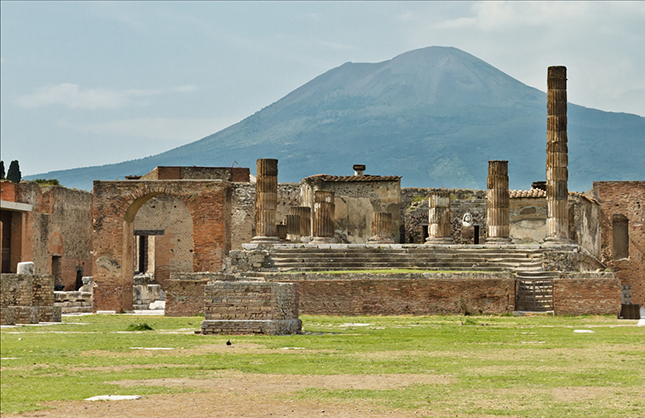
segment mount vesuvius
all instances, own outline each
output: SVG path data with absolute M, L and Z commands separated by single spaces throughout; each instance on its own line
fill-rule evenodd
M 403 53 L 383 63 L 347 63 L 324 73 L 272 104 L 232 126 L 194 142 L 151 157 L 116 164 L 58 171 L 30 176 L 26 178 L 56 178 L 65 186 L 90 190 L 93 180 L 122 179 L 124 175 L 144 174 L 158 165 L 231 166 L 234 161 L 254 171 L 257 158 L 278 158 L 280 182 L 296 182 L 307 176 L 320 173 L 342 175 L 351 174 L 352 164 L 367 164 L 367 174 L 401 175 L 403 187 L 443 187 L 486 188 L 487 160 L 508 160 L 511 188 L 528 189 L 532 181 L 545 180 L 546 140 L 546 93 L 525 85 L 470 54 L 452 47 L 430 47 Z M 637 115 L 599 111 L 568 103 L 569 170 L 569 190 L 589 190 L 593 180 L 641 180 L 645 178 L 645 118 Z M 575 77 L 575 71 L 569 71 L 569 77 Z

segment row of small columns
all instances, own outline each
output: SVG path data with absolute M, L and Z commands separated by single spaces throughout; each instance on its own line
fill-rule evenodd
M 298 241 L 303 237 L 313 236 L 313 243 L 333 243 L 335 234 L 334 221 L 335 206 L 334 199 L 334 192 L 322 190 L 315 191 L 314 196 L 313 221 L 311 208 L 303 206 L 294 207 L 290 208 L 290 213 L 284 217 L 282 224 L 276 224 L 278 185 L 277 179 L 278 171 L 278 159 L 258 159 L 257 164 L 256 197 L 255 203 L 257 236 L 253 237 L 252 243 L 275 243 L 281 240 Z M 392 214 L 385 212 L 377 212 L 372 215 L 371 242 L 392 243 L 391 233 L 392 229 Z

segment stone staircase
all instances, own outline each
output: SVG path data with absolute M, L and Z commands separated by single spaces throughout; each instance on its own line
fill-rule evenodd
M 381 247 L 357 246 L 330 246 L 330 248 L 308 247 L 293 248 L 285 247 L 274 248 L 270 255 L 270 263 L 273 268 L 282 271 L 300 271 L 304 272 L 327 271 L 395 269 L 410 269 L 448 271 L 509 271 L 517 274 L 516 289 L 516 311 L 528 311 L 541 312 L 553 310 L 553 293 L 552 280 L 561 273 L 554 271 L 543 271 L 543 248 L 537 248 L 510 246 L 426 246 L 422 245 Z
M 543 272 L 542 263 L 543 250 L 539 249 L 510 247 L 512 248 L 477 246 L 422 246 L 374 247 L 349 245 L 339 248 L 310 248 L 304 247 L 296 248 L 280 247 L 272 249 L 270 256 L 271 266 L 280 271 L 331 271 L 377 269 L 408 269 L 454 271 L 510 271 L 525 275 L 527 279 L 532 275 L 538 277 Z

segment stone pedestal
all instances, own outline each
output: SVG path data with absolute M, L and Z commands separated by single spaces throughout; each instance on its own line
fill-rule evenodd
M 567 110 L 566 67 L 560 66 L 548 67 L 547 90 L 547 150 L 546 173 L 547 215 L 547 232 L 546 243 L 559 244 L 572 243 L 569 238 L 568 223 L 568 167 Z
M 299 216 L 300 220 L 300 226 L 298 235 L 302 237 L 312 237 L 311 223 L 311 208 L 306 206 L 299 206 L 297 207 L 290 207 L 290 214 L 294 215 Z
M 202 334 L 263 334 L 274 335 L 297 334 L 301 332 L 303 322 L 298 318 L 299 300 L 298 285 L 293 283 L 272 283 L 253 281 L 235 281 L 231 282 L 213 281 L 204 286 L 204 320 L 201 325 Z M 231 300 L 237 301 L 232 305 Z
M 21 262 L 17 263 L 17 274 L 30 275 L 34 276 L 35 272 L 35 263 L 30 261 L 31 262 Z
M 510 201 L 509 190 L 508 167 L 508 161 L 489 161 L 489 166 L 487 184 L 487 233 L 486 244 L 507 244 L 513 241 L 509 238 L 510 230 Z
M 313 239 L 312 243 L 334 243 L 335 230 L 334 219 L 335 206 L 334 199 L 334 193 L 330 191 L 316 190 L 314 197 L 313 224 Z
M 452 227 L 451 222 L 452 220 L 450 208 L 450 193 L 446 191 L 438 191 L 430 194 L 429 199 L 429 222 L 428 231 L 429 235 L 426 240 L 426 244 L 441 244 L 445 245 L 455 243 L 452 234 Z
M 252 240 L 253 243 L 274 243 L 278 242 L 276 223 L 276 216 L 278 189 L 278 160 L 274 159 L 257 159 L 257 176 L 256 185 L 255 208 L 256 235 Z
M 369 240 L 370 243 L 375 243 L 390 244 L 394 243 L 392 236 L 392 214 L 387 212 L 375 212 L 372 214 L 371 227 L 371 236 Z

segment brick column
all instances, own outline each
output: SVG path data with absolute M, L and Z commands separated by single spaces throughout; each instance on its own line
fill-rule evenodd
M 257 159 L 257 176 L 256 185 L 255 208 L 256 235 L 251 241 L 255 243 L 273 243 L 278 241 L 276 224 L 277 192 L 278 160 L 274 159 Z
M 566 67 L 562 66 L 548 67 L 547 88 L 547 156 L 546 166 L 547 200 L 547 236 L 544 242 L 556 244 L 570 243 L 568 229 L 568 183 L 567 108 L 566 75 Z
M 371 225 L 371 236 L 368 242 L 377 243 L 390 244 L 394 243 L 392 236 L 392 214 L 387 212 L 375 212 L 372 214 Z
M 510 243 L 513 241 L 509 238 L 510 226 L 510 222 L 509 218 L 510 212 L 509 189 L 508 166 L 508 161 L 489 161 L 489 166 L 487 184 L 487 208 L 486 212 L 487 232 L 486 244 L 497 244 Z
M 429 235 L 426 240 L 426 244 L 453 244 L 454 240 L 452 236 L 452 232 L 450 204 L 450 193 L 446 191 L 438 191 L 430 194 L 429 201 L 429 222 L 428 231 Z
M 300 227 L 298 235 L 302 237 L 312 237 L 311 224 L 311 208 L 306 206 L 299 206 L 297 207 L 290 207 L 290 214 L 294 215 L 299 216 L 300 220 Z
M 316 190 L 314 197 L 313 226 L 313 239 L 312 243 L 331 243 L 335 242 L 334 235 L 335 235 L 334 220 L 335 205 L 334 200 L 334 192 L 321 190 Z

